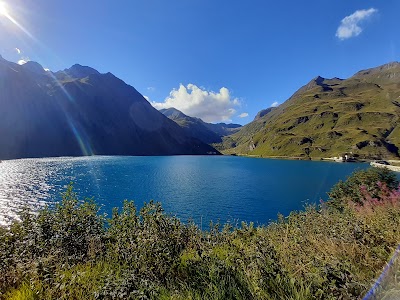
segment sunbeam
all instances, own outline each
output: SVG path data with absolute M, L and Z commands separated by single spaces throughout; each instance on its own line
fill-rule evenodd
M 28 36 L 35 41 L 38 42 L 38 41 L 26 28 L 11 15 L 11 9 L 8 4 L 7 4 L 4 2 L 0 2 L 0 16 L 4 16 L 5 17 L 15 25 Z
M 60 106 L 67 120 L 71 130 L 73 133 L 78 143 L 83 155 L 88 156 L 94 155 L 94 152 L 90 144 L 90 142 L 85 133 L 81 133 L 78 129 L 73 120 L 61 105 Z M 62 92 L 68 99 L 72 105 L 76 105 L 74 99 L 52 72 L 48 72 L 48 73 Z
M 68 114 L 63 108 L 64 113 L 69 125 L 70 129 L 73 133 L 78 143 L 83 155 L 87 156 L 94 154 L 88 138 L 79 128 L 72 118 Z M 18 22 L 16 18 L 12 16 L 12 9 L 5 1 L 0 1 L 0 17 L 4 17 L 19 28 L 23 32 L 30 38 L 40 45 L 42 46 L 39 40 L 34 37 L 20 22 Z M 75 102 L 73 98 L 68 92 L 63 85 L 53 74 L 51 71 L 47 73 L 51 76 L 55 83 L 72 104 L 75 105 Z

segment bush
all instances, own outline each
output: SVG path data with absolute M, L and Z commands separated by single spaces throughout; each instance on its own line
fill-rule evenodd
M 229 225 L 211 224 L 209 231 L 202 231 L 193 223 L 182 223 L 179 219 L 165 214 L 160 204 L 153 202 L 148 203 L 138 212 L 133 202 L 125 201 L 121 210 L 114 209 L 111 219 L 105 220 L 93 200 L 79 201 L 71 186 L 66 191 L 61 202 L 51 208 L 47 207 L 34 215 L 25 209 L 21 214 L 20 219 L 7 228 L 0 227 L 0 299 L 243 299 L 356 299 L 365 294 L 378 276 L 400 241 L 400 193 L 385 183 L 374 183 L 373 178 L 386 178 L 389 183 L 393 178 L 391 174 L 369 171 L 359 180 L 354 178 L 343 184 L 354 198 L 341 194 L 345 199 L 336 198 L 331 200 L 343 204 L 342 210 L 309 206 L 303 211 L 291 213 L 288 217 L 279 216 L 278 221 L 265 226 L 256 227 L 252 224 L 242 223 L 240 227 L 233 227 Z M 375 189 L 359 188 L 359 183 L 371 187 L 380 187 L 379 191 Z M 335 194 L 344 193 L 344 188 Z M 355 198 L 358 192 L 361 198 Z
M 355 203 L 362 204 L 363 195 L 362 186 L 374 198 L 378 198 L 381 190 L 381 184 L 385 184 L 389 190 L 393 190 L 398 187 L 399 183 L 394 172 L 391 171 L 386 168 L 377 168 L 373 167 L 366 170 L 360 170 L 356 171 L 344 181 L 339 181 L 331 190 L 328 194 L 329 196 L 329 200 L 328 205 L 337 209 L 342 210 L 351 202 Z

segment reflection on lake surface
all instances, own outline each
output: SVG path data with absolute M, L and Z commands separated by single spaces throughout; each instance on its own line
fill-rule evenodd
M 104 212 L 110 214 L 112 207 L 121 206 L 123 199 L 134 200 L 139 207 L 150 200 L 160 201 L 167 212 L 176 215 L 186 222 L 190 217 L 198 224 L 203 224 L 206 228 L 210 220 L 223 222 L 229 221 L 252 221 L 258 223 L 267 223 L 279 213 L 286 215 L 291 211 L 301 209 L 305 203 L 316 203 L 320 198 L 327 199 L 326 192 L 338 181 L 345 178 L 357 168 L 367 168 L 367 164 L 340 163 L 262 159 L 225 156 L 172 156 L 150 157 L 92 156 L 93 157 L 26 159 L 4 161 L 0 163 L 0 224 L 7 224 L 10 218 L 15 217 L 18 210 L 25 205 L 35 208 L 60 200 L 61 194 L 69 182 L 73 181 L 75 189 L 80 198 L 93 197 L 101 205 Z

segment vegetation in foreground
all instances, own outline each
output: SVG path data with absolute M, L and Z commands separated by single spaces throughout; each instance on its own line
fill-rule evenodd
M 318 206 L 307 206 L 304 211 L 290 213 L 288 217 L 279 216 L 277 221 L 266 226 L 256 227 L 251 224 L 242 223 L 240 227 L 234 228 L 228 224 L 222 226 L 211 224 L 209 231 L 202 231 L 192 223 L 185 224 L 164 213 L 159 203 L 150 202 L 137 212 L 134 203 L 126 201 L 121 210 L 115 209 L 110 220 L 99 214 L 99 206 L 91 200 L 79 201 L 70 185 L 65 193 L 61 202 L 53 208 L 45 208 L 34 216 L 26 210 L 21 213 L 21 221 L 16 221 L 8 228 L 0 228 L 0 299 L 357 299 L 365 295 L 388 262 L 400 241 L 400 190 L 395 176 L 386 169 L 372 169 L 354 173 L 347 181 L 338 183 L 330 192 L 330 200 Z M 375 291 L 382 297 L 400 295 L 400 290 L 396 283 L 387 279 L 399 274 L 392 268 L 381 287 Z

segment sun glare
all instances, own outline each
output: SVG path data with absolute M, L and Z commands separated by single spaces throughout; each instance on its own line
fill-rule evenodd
M 7 16 L 8 14 L 8 10 L 6 4 L 4 2 L 0 2 L 0 15 L 2 15 Z
M 0 17 L 3 16 L 5 17 L 14 24 L 21 30 L 31 38 L 36 41 L 38 40 L 21 24 L 10 14 L 10 10 L 9 7 L 6 2 L 4 2 L 0 0 Z

